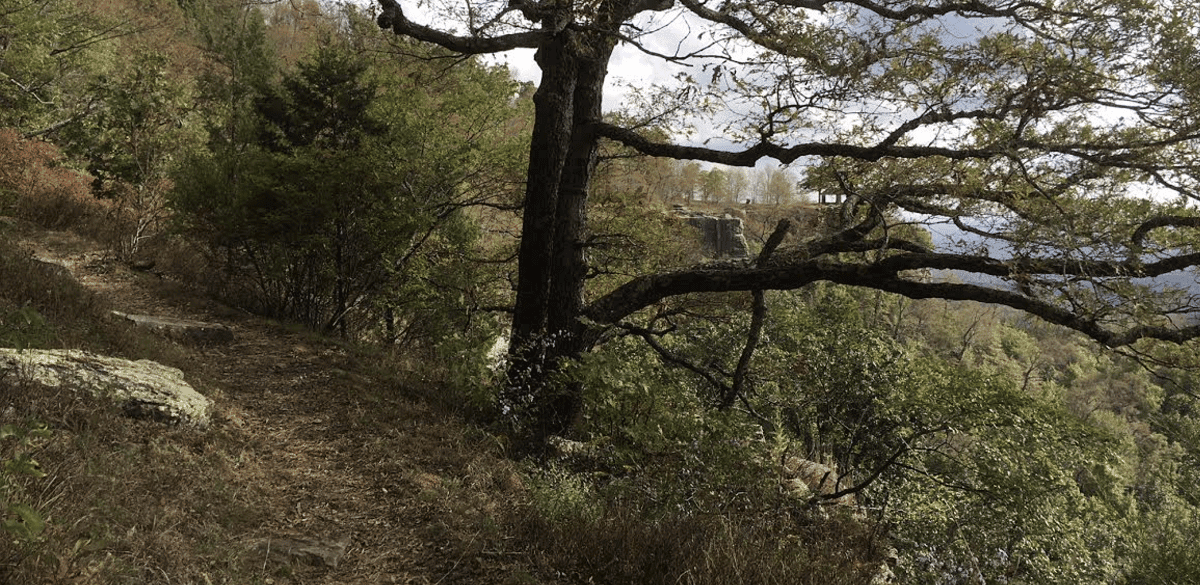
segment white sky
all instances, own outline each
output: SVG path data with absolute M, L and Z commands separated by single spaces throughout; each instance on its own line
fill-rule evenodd
M 628 97 L 629 91 L 624 82 L 628 81 L 643 86 L 655 81 L 666 81 L 678 72 L 696 67 L 689 68 L 667 63 L 658 58 L 647 55 L 626 43 L 619 43 L 609 64 L 609 76 L 605 91 L 604 111 L 614 111 L 620 109 Z M 542 72 L 534 61 L 532 49 L 520 49 L 489 57 L 496 62 L 506 63 L 517 80 L 538 83 Z M 648 49 L 660 53 L 669 54 L 678 50 L 679 39 L 688 37 L 688 25 L 684 19 L 674 18 L 666 24 L 665 28 L 643 39 Z

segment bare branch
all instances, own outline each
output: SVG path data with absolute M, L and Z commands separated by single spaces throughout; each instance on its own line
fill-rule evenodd
M 664 363 L 676 365 L 694 373 L 703 378 L 719 391 L 720 395 L 727 396 L 731 395 L 731 388 L 709 371 L 673 353 L 664 347 L 655 339 L 656 333 L 646 329 L 619 322 L 617 326 L 642 338 L 659 356 Z
M 93 45 L 117 39 L 142 33 L 150 30 L 155 27 L 150 26 L 123 28 L 130 21 L 126 21 L 114 25 L 106 29 L 96 32 L 89 37 L 78 40 L 71 44 L 53 48 L 48 55 L 52 57 L 65 53 L 83 50 Z
M 34 98 L 39 104 L 50 106 L 55 106 L 54 102 L 45 100 L 33 90 L 0 70 L 0 74 L 4 75 L 12 83 L 24 92 Z
M 930 146 L 898 146 L 882 143 L 875 146 L 863 146 L 825 142 L 807 143 L 786 147 L 774 144 L 766 140 L 742 151 L 722 151 L 709 148 L 654 142 L 629 129 L 605 122 L 595 121 L 593 125 L 594 131 L 599 135 L 622 143 L 647 155 L 688 160 L 697 160 L 732 166 L 751 167 L 767 156 L 788 164 L 804 156 L 843 157 L 874 162 L 887 157 L 910 159 L 939 156 L 954 160 L 985 159 L 1003 155 L 1006 151 L 998 147 L 960 149 Z
M 495 53 L 518 48 L 536 48 L 550 36 L 548 32 L 534 31 L 515 33 L 493 37 L 457 36 L 415 23 L 406 17 L 396 0 L 379 0 L 383 11 L 377 18 L 377 24 L 383 29 L 392 30 L 395 34 L 408 36 L 421 41 L 433 43 L 452 51 L 467 54 L 480 54 Z
M 760 341 L 767 311 L 765 299 L 765 294 L 763 290 L 752 290 L 753 302 L 750 327 L 747 332 L 746 341 L 734 371 L 732 383 L 720 406 L 722 410 L 727 409 L 733 405 L 736 399 L 745 395 L 746 380 L 754 353 Z
M 749 24 L 726 11 L 714 11 L 697 0 L 681 0 L 682 5 L 701 18 L 713 22 L 723 24 L 742 34 L 747 39 L 763 47 L 781 54 L 805 59 L 817 63 L 823 62 L 822 56 L 814 52 L 800 50 L 780 40 L 777 36 L 759 31 Z

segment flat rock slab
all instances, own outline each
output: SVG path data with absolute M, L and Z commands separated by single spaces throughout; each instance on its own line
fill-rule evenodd
M 199 345 L 214 345 L 227 344 L 233 341 L 234 337 L 232 329 L 227 326 L 220 324 L 158 316 L 129 314 L 113 310 L 114 315 L 128 320 L 139 326 L 184 343 Z
M 185 381 L 181 370 L 149 360 L 134 361 L 98 355 L 78 350 L 22 350 L 0 347 L 0 373 L 8 372 L 19 379 L 54 388 L 65 388 L 115 400 L 128 416 L 173 424 L 204 427 L 210 424 L 213 402 L 198 392 Z
M 262 539 L 255 542 L 251 550 L 253 558 L 265 560 L 282 565 L 293 565 L 298 564 L 335 569 L 346 552 L 351 540 L 348 535 L 335 538 L 307 537 L 286 537 Z

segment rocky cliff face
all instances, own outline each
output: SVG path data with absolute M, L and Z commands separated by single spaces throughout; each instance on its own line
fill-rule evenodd
M 745 258 L 749 256 L 747 244 L 743 231 L 743 220 L 728 213 L 718 216 L 689 210 L 677 205 L 673 212 L 699 231 L 701 239 L 701 254 L 707 258 L 719 260 Z

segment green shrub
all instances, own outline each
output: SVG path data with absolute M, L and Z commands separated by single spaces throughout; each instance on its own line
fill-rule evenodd
M 9 347 L 22 349 L 29 348 L 41 348 L 50 347 L 55 337 L 54 329 L 35 308 L 28 306 L 15 307 L 9 306 L 0 299 L 0 347 Z
M 31 505 L 32 497 L 27 490 L 25 478 L 41 478 L 45 476 L 31 452 L 39 442 L 49 436 L 49 431 L 42 425 L 10 424 L 0 425 L 0 531 L 3 537 L 19 550 L 37 542 L 46 525 L 42 514 Z
M 568 372 L 587 389 L 587 406 L 577 429 L 588 445 L 577 453 L 560 456 L 534 477 L 529 486 L 529 504 L 513 522 L 522 539 L 543 555 L 540 559 L 547 572 L 580 576 L 578 580 L 599 583 L 695 584 L 742 583 L 867 583 L 879 571 L 882 540 L 869 523 L 841 514 L 826 514 L 780 490 L 774 460 L 787 444 L 753 439 L 760 425 L 742 413 L 713 411 L 707 388 L 682 372 L 667 368 L 635 338 L 621 338 L 608 343 Z
M 880 567 L 873 534 L 862 523 L 841 517 L 819 520 L 795 509 L 778 508 L 757 514 L 735 513 L 700 513 L 661 509 L 656 502 L 595 488 L 584 476 L 566 477 L 555 471 L 547 484 L 534 487 L 534 504 L 515 522 L 519 534 L 541 555 L 535 559 L 549 573 L 575 575 L 579 581 L 610 584 L 701 585 L 790 583 L 831 585 L 868 583 Z
M 583 477 L 557 466 L 550 466 L 535 473 L 529 489 L 533 507 L 540 517 L 553 524 L 592 524 L 599 520 L 602 508 L 593 485 Z

